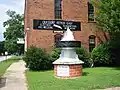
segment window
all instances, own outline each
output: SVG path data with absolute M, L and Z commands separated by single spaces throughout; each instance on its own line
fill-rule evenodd
M 95 47 L 95 37 L 96 36 L 93 35 L 89 36 L 89 52 L 93 52 L 92 51 Z
M 92 4 L 90 3 L 88 3 L 88 21 L 94 21 L 94 8 Z
M 55 10 L 54 8 L 55 12 L 55 19 L 61 19 L 62 18 L 61 15 L 61 10 L 62 12 L 61 5 L 61 1 L 63 0 L 56 0 L 54 1 L 55 5 Z
M 60 41 L 62 39 L 63 35 L 59 34 L 57 34 L 53 37 L 55 38 L 55 43 Z

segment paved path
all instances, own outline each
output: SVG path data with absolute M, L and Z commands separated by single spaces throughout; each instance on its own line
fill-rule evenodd
M 120 87 L 112 87 L 114 88 L 103 89 L 106 90 L 120 90 Z
M 110 88 L 102 89 L 95 89 L 98 90 L 120 90 L 120 87 L 112 87 L 114 88 Z
M 27 90 L 26 78 L 25 77 L 24 73 L 26 69 L 25 67 L 25 63 L 21 60 L 18 62 L 16 62 L 11 65 L 7 70 L 0 82 L 0 90 Z

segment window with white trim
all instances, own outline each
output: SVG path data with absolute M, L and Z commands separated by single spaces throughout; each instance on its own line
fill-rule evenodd
M 96 36 L 93 35 L 89 36 L 89 52 L 93 52 L 92 51 L 95 47 L 95 37 Z

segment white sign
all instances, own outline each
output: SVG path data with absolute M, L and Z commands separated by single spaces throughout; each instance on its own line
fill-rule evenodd
M 24 44 L 24 38 L 18 38 L 17 44 Z
M 57 76 L 69 76 L 69 66 L 67 65 L 58 65 L 57 68 Z
M 8 52 L 5 52 L 5 55 L 8 55 Z

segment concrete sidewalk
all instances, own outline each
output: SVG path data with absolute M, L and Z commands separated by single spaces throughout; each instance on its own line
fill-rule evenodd
M 26 70 L 24 61 L 20 60 L 21 61 L 13 63 L 10 67 L 9 67 L 4 75 L 0 81 L 0 90 L 27 90 L 26 78 L 25 77 L 25 70 Z
M 100 89 L 95 89 L 98 90 L 120 90 L 120 87 L 112 87 L 112 88 Z
M 120 87 L 115 87 L 106 89 L 104 90 L 120 90 Z

